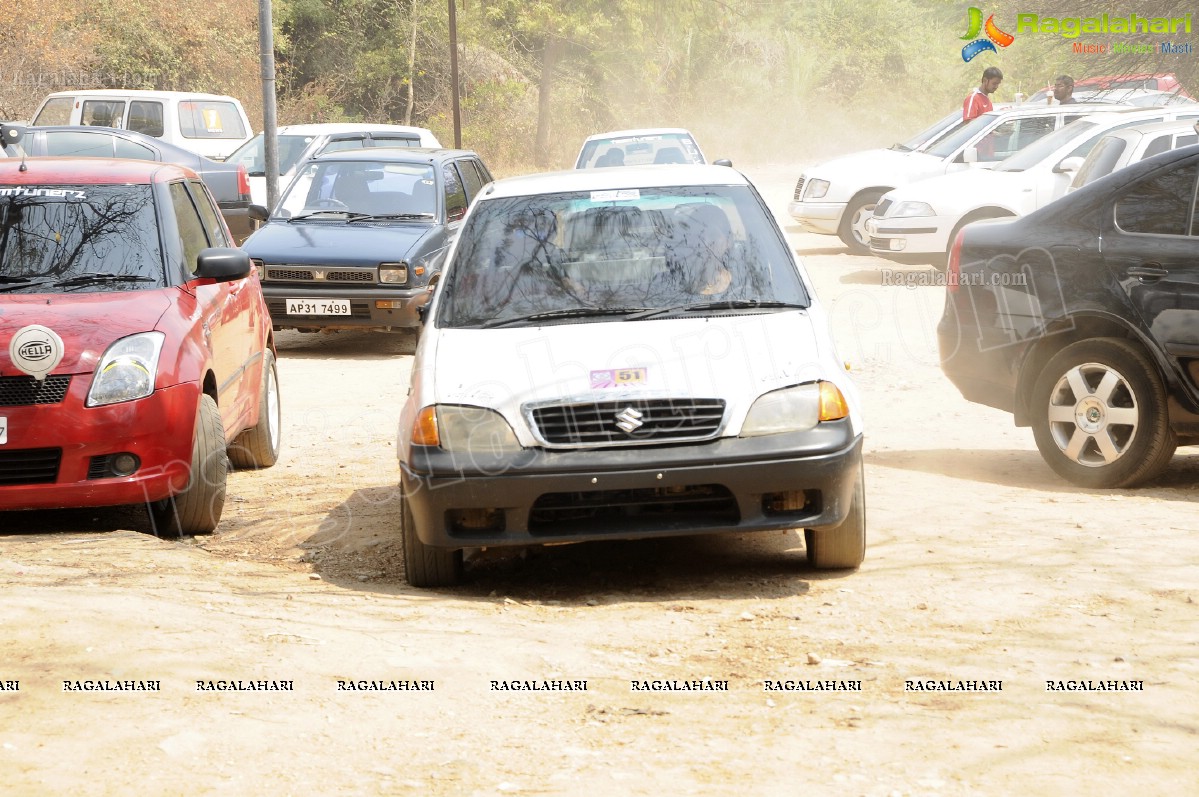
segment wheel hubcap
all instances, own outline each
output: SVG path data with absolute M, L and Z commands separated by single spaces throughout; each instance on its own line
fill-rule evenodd
M 1067 371 L 1059 380 L 1050 396 L 1048 414 L 1051 435 L 1056 445 L 1067 458 L 1081 466 L 1100 467 L 1111 465 L 1128 451 L 1139 426 L 1139 409 L 1137 399 L 1129 382 L 1118 371 L 1103 363 L 1083 363 Z

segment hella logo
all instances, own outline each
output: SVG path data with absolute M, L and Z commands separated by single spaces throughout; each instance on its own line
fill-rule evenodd
M 38 361 L 43 360 L 53 355 L 54 351 L 54 347 L 50 342 L 37 340 L 25 343 L 18 347 L 18 355 L 24 359 L 31 361 Z

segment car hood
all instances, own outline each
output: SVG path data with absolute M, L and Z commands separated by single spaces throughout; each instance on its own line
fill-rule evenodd
M 907 201 L 926 202 L 932 206 L 937 215 L 946 216 L 983 206 L 997 206 L 1021 212 L 1032 209 L 1034 203 L 1038 172 L 1031 171 L 1013 172 L 999 172 L 989 169 L 971 169 L 925 178 L 894 189 L 885 196 L 894 203 Z
M 522 419 L 522 407 L 531 402 L 632 400 L 642 398 L 725 398 L 729 428 L 735 435 L 753 401 L 766 391 L 828 377 L 831 352 L 822 352 L 808 312 L 798 310 L 764 314 L 487 329 L 439 329 L 422 352 L 421 375 L 431 388 L 418 398 L 422 404 L 435 403 L 483 406 L 502 412 L 524 446 L 536 444 Z
M 178 289 L 167 289 L 75 294 L 42 294 L 6 295 L 0 301 L 0 377 L 25 374 L 13 362 L 10 343 L 15 334 L 31 325 L 39 325 L 53 331 L 62 340 L 62 360 L 51 372 L 59 374 L 90 373 L 109 345 L 114 341 L 131 334 L 153 330 L 171 304 L 170 292 Z
M 347 265 L 377 265 L 381 262 L 396 262 L 404 259 L 407 254 L 437 229 L 427 223 L 384 222 L 378 223 L 280 222 L 272 221 L 252 234 L 242 246 L 252 257 L 271 263 L 324 264 L 335 258 L 337 263 Z
M 859 175 L 870 176 L 886 182 L 893 179 L 891 174 L 906 175 L 921 173 L 933 173 L 944 168 L 942 159 L 917 151 L 899 151 L 884 149 L 874 149 L 855 153 L 836 158 L 806 170 L 804 175 L 809 179 L 826 179 L 833 181 L 839 176 Z

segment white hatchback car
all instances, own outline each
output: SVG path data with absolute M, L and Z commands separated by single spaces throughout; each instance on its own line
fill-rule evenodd
M 398 428 L 403 550 L 407 579 L 414 587 L 452 584 L 462 576 L 463 549 L 729 532 L 804 528 L 808 561 L 816 568 L 857 568 L 865 554 L 865 491 L 862 461 L 863 427 L 858 394 L 831 339 L 826 312 L 763 199 L 744 176 L 728 167 L 706 166 L 594 169 L 517 177 L 491 183 L 472 204 L 426 315 Z
M 321 153 L 372 147 L 407 147 L 440 148 L 440 142 L 429 129 L 400 125 L 352 123 L 321 123 L 280 126 L 277 130 L 280 188 L 280 194 L 295 173 L 298 165 Z M 265 151 L 263 135 L 259 134 L 247 141 L 229 156 L 228 161 L 244 165 L 249 176 L 252 200 L 256 204 L 265 206 L 267 202 L 265 171 Z
M 1199 124 L 1190 119 L 1183 119 L 1139 126 L 1112 132 L 1100 139 L 1091 150 L 1071 182 L 1068 191 L 1072 191 L 1135 162 L 1181 147 L 1199 143 Z
M 872 254 L 903 263 L 944 264 L 957 232 L 972 221 L 1025 215 L 1064 195 L 1092 147 L 1108 132 L 1166 120 L 1199 118 L 1199 103 L 1160 108 L 1118 108 L 1090 114 L 1050 134 L 989 170 L 960 171 L 906 184 L 884 194 L 865 223 Z

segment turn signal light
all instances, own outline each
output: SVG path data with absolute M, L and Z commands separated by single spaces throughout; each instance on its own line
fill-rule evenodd
M 820 382 L 820 402 L 819 421 L 829 421 L 838 420 L 848 416 L 849 410 L 847 403 L 843 395 L 836 385 L 830 382 Z
M 412 439 L 413 444 L 427 446 L 440 446 L 436 412 L 436 408 L 432 406 L 427 406 L 420 411 L 414 425 Z

